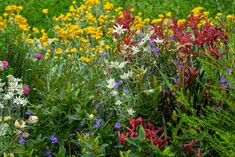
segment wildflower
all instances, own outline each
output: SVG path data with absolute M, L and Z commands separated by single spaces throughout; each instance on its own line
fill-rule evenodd
M 123 92 L 126 93 L 128 92 L 128 89 L 127 88 L 123 88 Z
M 232 71 L 232 70 L 228 68 L 226 71 L 226 74 L 231 75 Z
M 108 85 L 106 86 L 110 89 L 112 89 L 114 86 L 116 82 L 115 81 L 113 78 L 109 78 L 111 79 L 107 80 Z
M 123 83 L 121 80 L 116 80 L 115 84 L 114 84 L 113 88 L 116 89 Z
M 26 127 L 26 122 L 23 120 L 21 120 L 17 119 L 14 124 L 15 128 L 20 129 L 22 129 Z
M 27 139 L 29 137 L 29 133 L 25 131 L 22 133 L 22 137 L 25 139 Z
M 128 114 L 131 116 L 133 116 L 135 112 L 136 111 L 131 108 L 130 108 L 128 109 L 127 110 Z
M 22 143 L 26 142 L 26 141 L 20 134 L 19 141 L 17 142 Z
M 112 93 L 113 96 L 117 96 L 118 95 L 118 91 L 117 90 L 113 90 Z
M 44 9 L 41 11 L 45 14 L 48 14 L 48 9 Z
M 91 115 L 90 113 L 89 118 L 91 121 L 94 117 L 94 115 L 92 114 Z
M 108 55 L 108 53 L 103 53 L 102 55 L 103 57 L 107 57 Z
M 9 66 L 8 62 L 4 60 L 3 62 L 2 60 L 2 64 L 3 68 L 7 68 Z
M 3 119 L 3 121 L 7 123 L 8 122 L 11 120 L 11 116 L 5 116 Z
M 222 85 L 222 89 L 223 88 L 225 89 L 229 87 L 227 85 L 223 83 Z
M 100 118 L 96 118 L 96 121 L 93 127 L 93 128 L 97 128 L 101 125 L 102 121 L 102 119 Z
M 159 38 L 158 36 L 156 39 L 153 40 L 157 43 L 155 44 L 161 44 L 159 45 L 163 44 L 163 42 L 164 40 Z
M 225 77 L 221 77 L 220 79 L 220 83 L 225 83 L 227 81 Z
M 38 53 L 34 56 L 36 57 L 34 58 L 41 59 L 43 58 L 43 54 Z
M 57 144 L 58 142 L 58 140 L 56 136 L 55 135 L 51 135 L 53 136 L 50 136 L 50 141 L 51 139 L 52 144 Z
M 26 110 L 25 115 L 29 116 L 33 114 L 31 111 L 27 111 Z
M 30 90 L 28 86 L 26 85 L 24 85 L 23 88 L 23 93 L 27 95 L 29 94 Z
M 127 31 L 127 29 L 123 29 L 123 25 L 116 24 L 116 27 L 115 25 L 113 26 L 114 28 L 113 32 L 118 34 L 119 35 L 120 35 L 126 31 Z
M 117 130 L 118 129 L 121 128 L 121 124 L 118 122 L 116 122 L 114 126 Z
M 29 118 L 29 122 L 30 124 L 34 124 L 38 122 L 38 117 L 36 116 L 30 116 Z
M 48 151 L 46 153 L 47 157 L 52 157 L 50 150 L 48 148 Z

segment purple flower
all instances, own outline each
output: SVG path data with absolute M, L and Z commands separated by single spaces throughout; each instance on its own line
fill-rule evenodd
M 47 157 L 52 157 L 50 150 L 48 148 L 48 151 L 46 153 Z
M 19 141 L 17 142 L 22 143 L 26 142 L 26 141 L 20 134 Z
M 4 60 L 3 62 L 2 60 L 2 64 L 3 68 L 7 68 L 9 66 L 8 62 Z
M 103 57 L 107 57 L 108 55 L 108 53 L 103 53 L 102 55 Z
M 95 104 L 95 109 L 99 108 L 100 104 L 98 103 Z
M 222 85 L 222 89 L 223 88 L 225 89 L 229 87 L 227 85 L 223 83 Z
M 231 75 L 232 71 L 232 70 L 228 68 L 226 71 L 226 74 Z
M 155 42 L 153 41 L 151 41 L 149 42 L 151 47 L 154 47 L 155 46 Z
M 31 111 L 27 111 L 26 110 L 25 115 L 29 116 L 33 114 Z
M 177 102 L 176 107 L 180 108 L 181 106 L 181 104 L 178 104 Z
M 183 68 L 182 64 L 179 64 L 178 66 L 178 70 L 181 71 L 183 70 Z
M 51 137 L 50 135 L 50 139 L 52 143 L 53 144 L 59 143 L 58 142 L 58 140 L 56 136 L 52 135 Z
M 42 59 L 43 58 L 43 54 L 38 53 L 34 56 L 38 59 Z
M 159 57 L 159 56 L 158 52 L 162 49 L 159 48 L 156 48 L 153 52 L 155 57 Z
M 114 126 L 117 130 L 118 129 L 121 128 L 121 124 L 118 122 L 116 122 Z
M 116 80 L 115 84 L 113 88 L 116 89 L 123 83 L 121 80 Z
M 221 77 L 220 80 L 221 83 L 225 83 L 227 81 L 225 77 Z
M 102 121 L 102 119 L 100 118 L 96 118 L 96 121 L 93 127 L 93 128 L 97 128 L 101 125 Z
M 128 92 L 128 89 L 127 88 L 123 88 L 123 92 L 126 93 Z
M 174 38 L 174 36 L 172 35 L 170 35 L 170 39 L 168 40 L 172 41 Z

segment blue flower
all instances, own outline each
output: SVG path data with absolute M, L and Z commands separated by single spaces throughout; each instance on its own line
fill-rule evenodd
M 48 151 L 46 153 L 47 157 L 52 157 L 50 150 L 48 148 Z
M 216 106 L 215 108 L 217 112 L 220 112 L 221 111 L 221 107 L 220 106 Z
M 27 141 L 20 135 L 19 139 L 19 143 L 23 143 Z
M 221 83 L 225 83 L 227 81 L 225 77 L 221 77 L 220 80 Z
M 51 137 L 50 135 L 50 139 L 52 143 L 53 144 L 59 143 L 58 142 L 58 140 L 56 136 L 52 135 Z
M 232 71 L 232 70 L 228 68 L 226 71 L 226 74 L 231 75 Z
M 93 127 L 93 128 L 97 128 L 101 125 L 102 121 L 102 119 L 100 118 L 96 118 L 96 121 Z
M 121 128 L 121 124 L 118 122 L 116 122 L 114 126 L 117 130 L 118 129 Z
M 121 80 L 117 80 L 115 83 L 113 88 L 116 89 L 123 83 Z
M 107 57 L 108 55 L 108 53 L 103 53 L 102 55 L 103 57 Z

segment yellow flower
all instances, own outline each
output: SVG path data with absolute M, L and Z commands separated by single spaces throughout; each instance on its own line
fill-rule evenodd
M 228 15 L 227 14 L 226 19 L 233 19 L 234 18 L 233 15 Z
M 114 7 L 114 5 L 112 3 L 108 2 L 107 1 L 104 5 L 104 10 L 109 11 L 111 11 Z
M 26 42 L 31 45 L 33 44 L 33 40 L 31 39 L 27 39 Z
M 3 119 L 4 122 L 9 122 L 11 120 L 11 116 L 5 116 Z
M 94 117 L 94 115 L 92 114 L 91 115 L 90 113 L 89 118 L 91 121 Z
M 35 34 L 39 33 L 39 29 L 34 27 L 33 29 L 32 29 Z
M 17 119 L 14 124 L 15 128 L 20 129 L 27 127 L 26 126 L 26 122 L 23 120 L 21 120 Z
M 200 13 L 201 11 L 202 9 L 203 11 L 203 7 L 197 7 L 192 10 L 193 15 L 194 13 L 195 15 Z
M 59 55 L 63 53 L 63 50 L 60 48 L 59 47 L 55 53 L 57 55 Z
M 36 116 L 30 116 L 28 121 L 29 121 L 30 124 L 34 124 L 38 122 L 38 117 Z
M 73 53 L 76 53 L 77 49 L 76 48 L 72 48 L 70 51 Z
M 171 17 L 172 15 L 172 13 L 171 12 L 168 12 L 167 11 L 166 16 Z
M 89 58 L 85 57 L 81 57 L 77 60 L 85 62 L 86 63 L 92 62 L 91 61 Z
M 44 9 L 41 11 L 45 14 L 48 14 L 48 9 Z
M 204 16 L 208 16 L 209 14 L 209 12 L 203 12 Z

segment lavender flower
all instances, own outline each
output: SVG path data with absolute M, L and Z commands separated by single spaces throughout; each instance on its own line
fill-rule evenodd
M 225 77 L 221 77 L 220 79 L 220 83 L 225 83 L 227 81 Z
M 159 56 L 158 52 L 162 49 L 159 48 L 156 48 L 153 53 L 155 57 L 159 57 Z
M 50 135 L 50 139 L 52 143 L 53 144 L 59 143 L 58 142 L 58 140 L 56 136 L 52 135 L 51 137 Z
M 114 126 L 117 130 L 118 129 L 121 128 L 121 124 L 118 122 L 116 122 Z
M 126 93 L 128 92 L 128 89 L 127 88 L 123 88 L 123 92 Z
M 116 80 L 116 81 L 113 88 L 116 89 L 123 83 L 121 80 Z
M 108 53 L 103 53 L 102 55 L 103 57 L 107 57 L 108 55 Z
M 95 104 L 95 109 L 99 108 L 100 104 L 98 103 Z
M 229 87 L 227 85 L 223 83 L 222 85 L 222 89 L 223 88 L 225 89 Z
M 93 127 L 93 128 L 97 128 L 101 125 L 102 121 L 102 119 L 100 118 L 96 118 L 96 121 Z
M 50 150 L 48 148 L 48 151 L 46 153 L 47 157 L 52 157 Z
M 20 134 L 19 141 L 17 142 L 22 143 L 26 142 L 26 141 Z
M 228 68 L 226 71 L 226 74 L 231 75 L 232 71 L 232 70 Z

